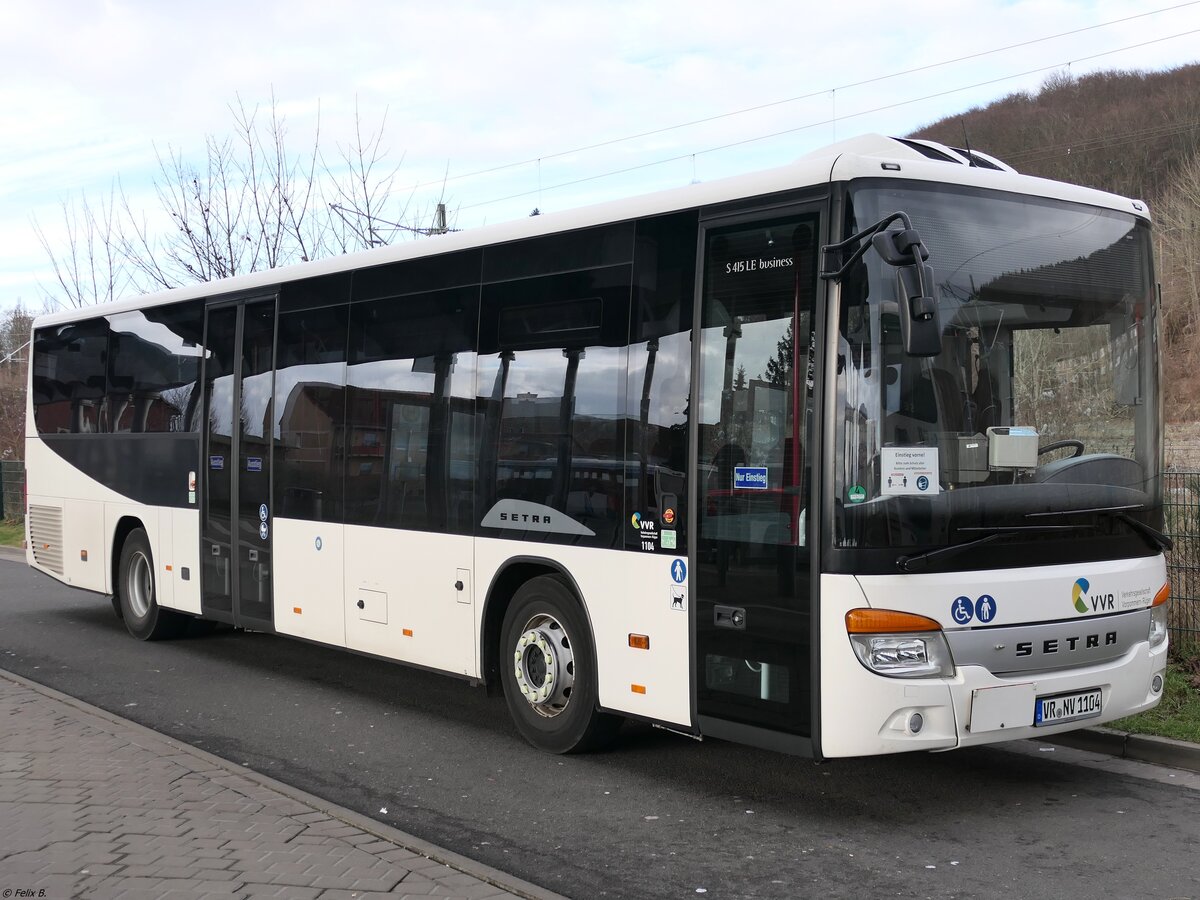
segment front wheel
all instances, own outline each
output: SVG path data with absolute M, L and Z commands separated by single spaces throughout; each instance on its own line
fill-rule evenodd
M 186 627 L 186 617 L 179 613 L 159 607 L 155 598 L 155 581 L 151 550 L 146 532 L 139 528 L 129 533 L 122 548 L 118 572 L 117 595 L 119 599 L 121 615 L 130 634 L 141 640 L 158 640 L 179 636 Z
M 595 655 L 585 617 L 571 589 L 557 576 L 540 576 L 521 586 L 505 615 L 501 639 L 500 668 L 505 697 L 518 730 L 533 746 L 548 752 L 564 754 L 598 749 L 611 741 L 622 721 L 619 717 L 597 712 L 598 696 Z

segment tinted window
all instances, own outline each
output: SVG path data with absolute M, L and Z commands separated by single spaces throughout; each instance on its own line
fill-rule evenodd
M 469 534 L 473 521 L 472 484 L 475 474 L 473 420 L 478 287 L 468 287 L 353 304 L 351 311 L 351 347 L 348 374 L 346 514 L 347 522 Z
M 69 433 L 93 433 L 111 428 L 105 401 L 109 331 L 108 324 L 103 318 L 39 329 L 35 338 L 32 383 L 36 425 L 40 434 Z
M 478 284 L 483 250 L 478 249 L 445 254 L 365 269 L 354 273 L 353 297 L 356 301 L 394 297 L 405 294 L 415 294 Z
M 688 404 L 691 364 L 691 331 L 698 219 L 692 212 L 638 222 L 627 388 L 628 456 L 627 505 L 655 528 L 633 526 L 631 516 L 626 518 L 626 546 L 640 550 L 659 549 L 673 553 L 686 553 L 685 512 L 687 493 L 684 475 L 688 456 Z
M 627 222 L 525 240 L 489 248 L 484 253 L 484 283 L 492 282 L 631 263 L 633 255 L 633 222 Z
M 341 521 L 347 332 L 349 304 L 279 314 L 278 324 L 274 405 L 275 503 L 278 516 L 323 521 Z
M 111 330 L 109 350 L 108 407 L 113 432 L 138 433 L 180 432 L 188 430 L 199 395 L 195 390 L 202 354 L 203 303 L 195 302 L 116 314 L 106 317 Z
M 481 422 L 479 505 L 482 533 L 612 547 L 619 545 L 625 478 L 625 395 L 631 266 L 626 265 L 484 286 L 478 387 Z M 510 317 L 531 323 L 552 323 L 555 327 L 521 329 L 505 327 Z

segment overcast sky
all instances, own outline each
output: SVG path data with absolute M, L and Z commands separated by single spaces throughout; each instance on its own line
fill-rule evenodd
M 779 165 L 831 141 L 870 131 L 898 134 L 1018 90 L 1034 90 L 1054 70 L 1163 69 L 1200 60 L 1200 2 L 1121 0 L 929 0 L 912 7 L 886 0 L 837 3 L 643 0 L 636 2 L 408 2 L 404 0 L 240 0 L 185 4 L 154 0 L 0 0 L 0 310 L 20 300 L 37 310 L 54 279 L 32 226 L 35 219 L 53 242 L 62 242 L 62 203 L 105 196 L 118 177 L 135 204 L 154 205 L 150 191 L 159 153 L 169 147 L 200 163 L 206 135 L 229 135 L 232 103 L 269 104 L 272 91 L 300 148 L 319 118 L 326 143 L 350 140 L 356 103 L 367 125 L 388 118 L 384 146 L 401 166 L 398 187 L 416 186 L 414 206 L 426 206 L 443 187 L 460 228 L 570 207 Z M 461 176 L 516 162 L 488 175 Z

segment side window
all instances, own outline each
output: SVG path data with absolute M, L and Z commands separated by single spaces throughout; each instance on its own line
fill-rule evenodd
M 474 518 L 472 485 L 475 475 L 474 418 L 475 340 L 478 317 L 478 286 L 465 287 L 358 302 L 351 306 L 346 435 L 346 521 L 351 523 L 470 534 Z
M 41 329 L 35 335 L 32 383 L 36 424 L 39 434 L 92 433 L 110 430 L 110 425 L 106 401 L 106 379 L 109 333 L 108 323 L 102 318 Z
M 274 415 L 274 452 L 275 504 L 279 517 L 341 522 L 342 514 L 346 360 L 349 304 L 280 313 L 277 336 Z
M 631 266 L 627 264 L 485 285 L 482 298 L 478 396 L 480 415 L 479 512 L 483 534 L 519 532 L 526 539 L 558 540 L 607 547 L 619 546 L 624 515 L 626 374 Z
M 187 431 L 200 395 L 195 391 L 202 353 L 203 302 L 186 303 L 116 314 L 106 317 L 111 330 L 108 375 L 108 406 L 112 431 L 126 433 L 155 433 Z
M 628 424 L 626 502 L 631 512 L 625 519 L 625 547 L 640 550 L 658 550 L 679 554 L 686 553 L 687 492 L 685 478 L 688 455 L 688 406 L 691 364 L 691 345 L 698 217 L 693 211 L 638 222 L 635 250 L 633 305 L 630 330 L 626 420 Z M 638 514 L 638 525 L 633 524 L 633 512 Z

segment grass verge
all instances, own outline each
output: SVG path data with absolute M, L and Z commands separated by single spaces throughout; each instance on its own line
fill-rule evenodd
M 5 546 L 20 547 L 24 539 L 24 528 L 22 523 L 17 520 L 5 520 L 0 522 L 0 545 Z
M 1144 713 L 1107 723 L 1106 727 L 1130 733 L 1153 735 L 1200 743 L 1200 656 L 1187 659 L 1169 661 L 1166 676 L 1163 698 L 1158 706 Z

